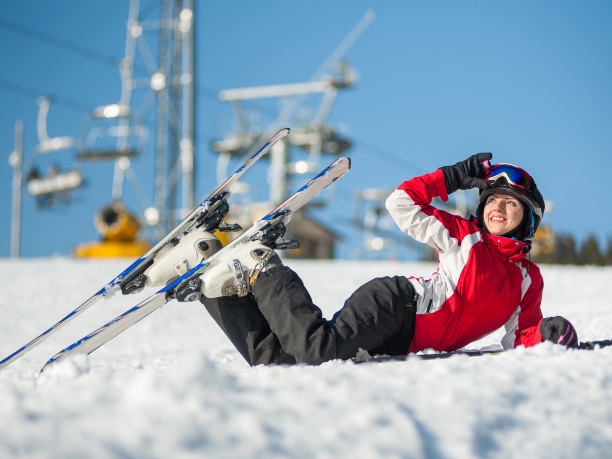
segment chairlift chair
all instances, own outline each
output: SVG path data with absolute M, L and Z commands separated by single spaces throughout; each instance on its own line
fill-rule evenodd
M 77 153 L 77 158 L 81 161 L 95 161 L 114 160 L 124 157 L 129 158 L 136 157 L 145 150 L 148 137 L 148 130 L 144 125 L 136 124 L 132 118 L 129 105 L 112 104 L 99 107 L 84 116 L 82 127 L 81 144 Z
M 36 197 L 40 208 L 53 208 L 57 202 L 70 202 L 72 197 L 72 191 L 81 188 L 85 183 L 77 163 L 70 170 L 62 170 L 57 160 L 51 163 L 44 175 L 40 170 L 40 157 L 52 154 L 55 160 L 58 154 L 67 152 L 73 154 L 76 143 L 72 137 L 65 136 L 61 137 L 49 137 L 47 131 L 47 118 L 50 102 L 49 97 L 42 97 L 38 99 L 39 110 L 37 128 L 39 143 L 34 149 L 32 158 L 27 168 L 26 183 L 26 189 L 31 196 Z

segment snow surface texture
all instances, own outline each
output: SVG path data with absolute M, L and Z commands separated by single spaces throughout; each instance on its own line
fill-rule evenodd
M 38 371 L 52 355 L 143 299 L 144 295 L 103 300 L 37 348 L 0 372 L 0 457 L 7 458 L 339 458 L 603 458 L 612 455 L 612 347 L 593 351 L 576 351 L 545 343 L 530 349 L 521 348 L 499 355 L 357 365 L 336 360 L 317 367 L 248 367 L 199 303 L 170 303 L 93 353 L 63 362 L 39 376 Z M 60 258 L 13 261 L 0 259 L 0 276 L 4 280 L 0 304 L 0 356 L 5 357 L 63 317 L 122 270 L 128 261 L 80 261 Z M 574 323 L 583 341 L 612 338 L 612 269 L 542 266 L 545 285 L 543 315 L 564 315 Z M 430 263 L 288 262 L 301 276 L 328 318 L 357 287 L 373 277 L 388 275 L 430 275 L 436 268 Z M 501 330 L 469 346 L 475 348 L 498 344 L 503 334 Z

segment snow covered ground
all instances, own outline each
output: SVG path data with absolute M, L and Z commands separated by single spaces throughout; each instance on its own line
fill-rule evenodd
M 99 303 L 33 351 L 0 372 L 0 457 L 5 458 L 345 458 L 612 458 L 612 347 L 594 351 L 573 351 L 545 343 L 531 349 L 518 349 L 500 355 L 358 365 L 336 361 L 317 367 L 248 367 L 199 303 L 179 304 L 173 301 L 87 357 L 67 361 L 39 376 L 39 368 L 55 353 L 135 304 L 141 296 L 116 298 Z M 0 276 L 3 280 L 0 298 L 0 357 L 7 356 L 72 310 L 126 266 L 126 261 L 83 261 L 62 259 L 0 260 Z M 572 321 L 584 340 L 612 338 L 612 268 L 542 266 L 546 286 L 543 307 L 544 315 L 564 315 Z M 301 276 L 328 318 L 354 289 L 372 277 L 399 274 L 429 276 L 436 267 L 431 264 L 404 263 L 322 262 L 288 262 Z M 476 349 L 500 342 L 501 330 L 470 346 Z

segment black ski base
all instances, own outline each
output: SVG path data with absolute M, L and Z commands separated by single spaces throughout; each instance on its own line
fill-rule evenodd
M 388 356 L 389 355 L 378 355 L 372 356 L 366 351 L 360 350 L 351 361 L 356 364 L 378 362 L 403 361 L 415 359 L 418 360 L 432 360 L 443 359 L 458 355 L 465 355 L 471 357 L 486 355 L 493 355 L 500 354 L 507 351 L 503 349 L 485 350 L 460 350 L 451 352 L 447 352 L 426 354 L 412 354 Z M 612 340 L 601 340 L 599 341 L 592 341 L 582 342 L 577 346 L 572 347 L 572 349 L 589 350 L 594 350 L 605 347 L 612 346 Z

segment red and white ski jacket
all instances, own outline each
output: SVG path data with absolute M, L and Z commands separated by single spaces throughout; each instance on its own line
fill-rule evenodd
M 481 230 L 474 219 L 470 220 L 439 210 L 431 205 L 432 198 L 441 197 L 445 202 L 448 198 L 443 173 L 438 170 L 433 173 L 414 178 L 401 184 L 387 199 L 386 206 L 392 217 L 402 231 L 417 240 L 433 247 L 439 254 L 439 268 L 430 279 L 409 277 L 418 295 L 415 331 L 409 352 L 416 352 L 430 348 L 440 351 L 457 350 L 505 325 L 506 333 L 502 340 L 503 347 L 532 346 L 542 341 L 538 326 L 543 316 L 540 307 L 543 289 L 543 281 L 539 268 L 525 258 L 524 242 L 492 235 Z

